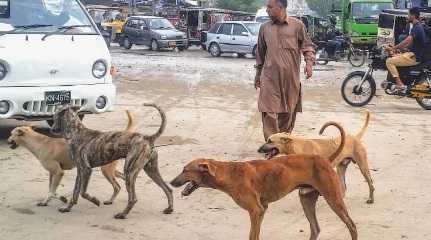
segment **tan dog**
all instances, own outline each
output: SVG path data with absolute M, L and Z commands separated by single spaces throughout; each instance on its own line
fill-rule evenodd
M 267 143 L 262 146 L 259 150 L 259 152 L 268 154 L 269 158 L 279 154 L 315 154 L 328 157 L 337 147 L 341 140 L 340 138 L 332 139 L 308 139 L 297 137 L 287 133 L 280 133 L 272 135 L 269 139 Z M 369 197 L 367 201 L 369 204 L 374 203 L 374 190 L 375 190 L 369 169 L 366 149 L 362 143 L 361 140 L 368 126 L 370 118 L 370 112 L 367 110 L 365 124 L 357 135 L 346 135 L 346 144 L 341 154 L 332 162 L 332 166 L 337 167 L 337 172 L 342 185 L 343 195 L 346 189 L 345 175 L 348 164 L 352 161 L 357 164 L 369 187 Z
M 75 165 L 70 156 L 69 150 L 69 146 L 66 140 L 62 138 L 54 138 L 35 132 L 32 127 L 23 126 L 25 127 L 18 127 L 13 130 L 8 140 L 9 145 L 12 149 L 16 149 L 18 146 L 22 146 L 29 150 L 40 162 L 44 169 L 46 169 L 49 173 L 49 192 L 46 198 L 41 202 L 36 205 L 41 206 L 47 206 L 52 199 L 58 199 L 66 203 L 67 203 L 67 199 L 63 196 L 58 197 L 56 191 L 64 174 L 64 171 L 73 169 Z M 124 179 L 123 174 L 117 171 L 116 168 L 118 161 L 116 161 L 101 167 L 101 170 L 106 179 L 111 183 L 114 190 L 113 194 L 110 200 L 103 202 L 106 205 L 112 204 L 119 192 L 121 188 L 115 178 L 118 177 Z M 125 131 L 131 131 L 135 126 L 133 117 L 129 111 L 126 111 L 128 118 L 128 124 Z
M 226 162 L 204 159 L 195 160 L 185 166 L 183 172 L 170 183 L 176 188 L 187 184 L 181 195 L 187 196 L 200 187 L 218 189 L 228 194 L 241 207 L 249 212 L 251 223 L 249 240 L 258 240 L 264 215 L 270 203 L 277 201 L 299 187 L 310 186 L 318 190 L 305 194 L 300 194 L 301 201 L 306 216 L 310 223 L 311 235 L 310 240 L 316 240 L 320 231 L 315 212 L 315 207 L 320 192 L 332 209 L 347 226 L 353 240 L 357 240 L 357 232 L 355 224 L 349 216 L 343 200 L 339 180 L 328 159 L 315 155 L 298 155 L 294 154 L 275 158 L 270 160 L 261 160 L 242 162 Z M 345 141 L 342 140 L 340 146 L 331 157 L 336 158 L 342 151 Z M 322 128 L 333 125 L 340 129 L 342 135 L 344 135 L 342 128 L 337 123 L 329 123 Z

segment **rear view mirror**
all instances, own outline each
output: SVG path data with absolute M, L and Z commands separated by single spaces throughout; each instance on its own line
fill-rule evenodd
M 0 0 L 0 18 L 9 18 L 10 16 L 10 0 Z

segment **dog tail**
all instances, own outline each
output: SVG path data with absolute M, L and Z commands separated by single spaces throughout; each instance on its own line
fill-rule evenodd
M 346 135 L 344 130 L 342 126 L 335 122 L 326 122 L 322 127 L 319 132 L 320 135 L 322 135 L 325 130 L 328 126 L 335 126 L 340 131 L 341 137 L 341 142 L 338 148 L 329 158 L 329 159 L 332 163 L 341 153 L 345 145 Z
M 127 126 L 125 130 L 126 132 L 130 132 L 134 130 L 136 126 L 135 119 L 132 113 L 128 110 L 126 110 L 126 113 L 128 118 L 128 122 Z
M 153 108 L 157 109 L 160 115 L 161 119 L 161 125 L 158 131 L 154 134 L 149 137 L 154 140 L 160 137 L 164 131 L 166 127 L 167 121 L 166 115 L 164 111 L 158 106 L 154 104 L 143 104 L 143 106 L 153 107 Z
M 364 125 L 360 131 L 356 136 L 358 139 L 361 139 L 365 133 L 368 127 L 370 119 L 370 111 L 368 110 L 366 110 L 366 117 Z

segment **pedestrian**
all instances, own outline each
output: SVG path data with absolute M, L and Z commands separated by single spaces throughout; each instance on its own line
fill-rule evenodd
M 262 25 L 260 29 L 256 57 L 256 70 L 255 85 L 256 89 L 260 88 L 258 104 L 258 109 L 262 113 L 263 131 L 265 140 L 273 134 L 280 132 L 286 132 L 290 133 L 293 130 L 296 118 L 296 112 L 302 112 L 300 74 L 301 54 L 304 55 L 306 63 L 304 71 L 307 79 L 312 77 L 315 54 L 313 44 L 306 31 L 304 24 L 300 20 L 287 16 L 287 0 L 268 0 L 267 7 L 267 12 L 272 20 Z

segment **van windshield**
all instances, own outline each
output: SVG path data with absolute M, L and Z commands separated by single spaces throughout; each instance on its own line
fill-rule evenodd
M 67 33 L 80 34 L 96 34 L 97 32 L 92 25 L 90 20 L 81 5 L 75 0 L 0 0 L 1 3 L 8 6 L 3 8 L 3 14 L 0 14 L 0 33 L 9 31 L 12 29 L 17 28 L 12 33 L 48 33 L 58 31 L 59 28 L 70 26 L 83 26 L 71 28 L 66 31 L 61 31 L 57 34 Z M 28 25 L 34 26 L 29 28 L 21 26 L 30 26 Z
M 361 2 L 359 3 L 353 3 L 352 12 L 353 17 L 356 19 L 368 19 L 366 18 L 378 19 L 379 14 L 384 10 L 393 8 L 393 6 L 391 2 Z

